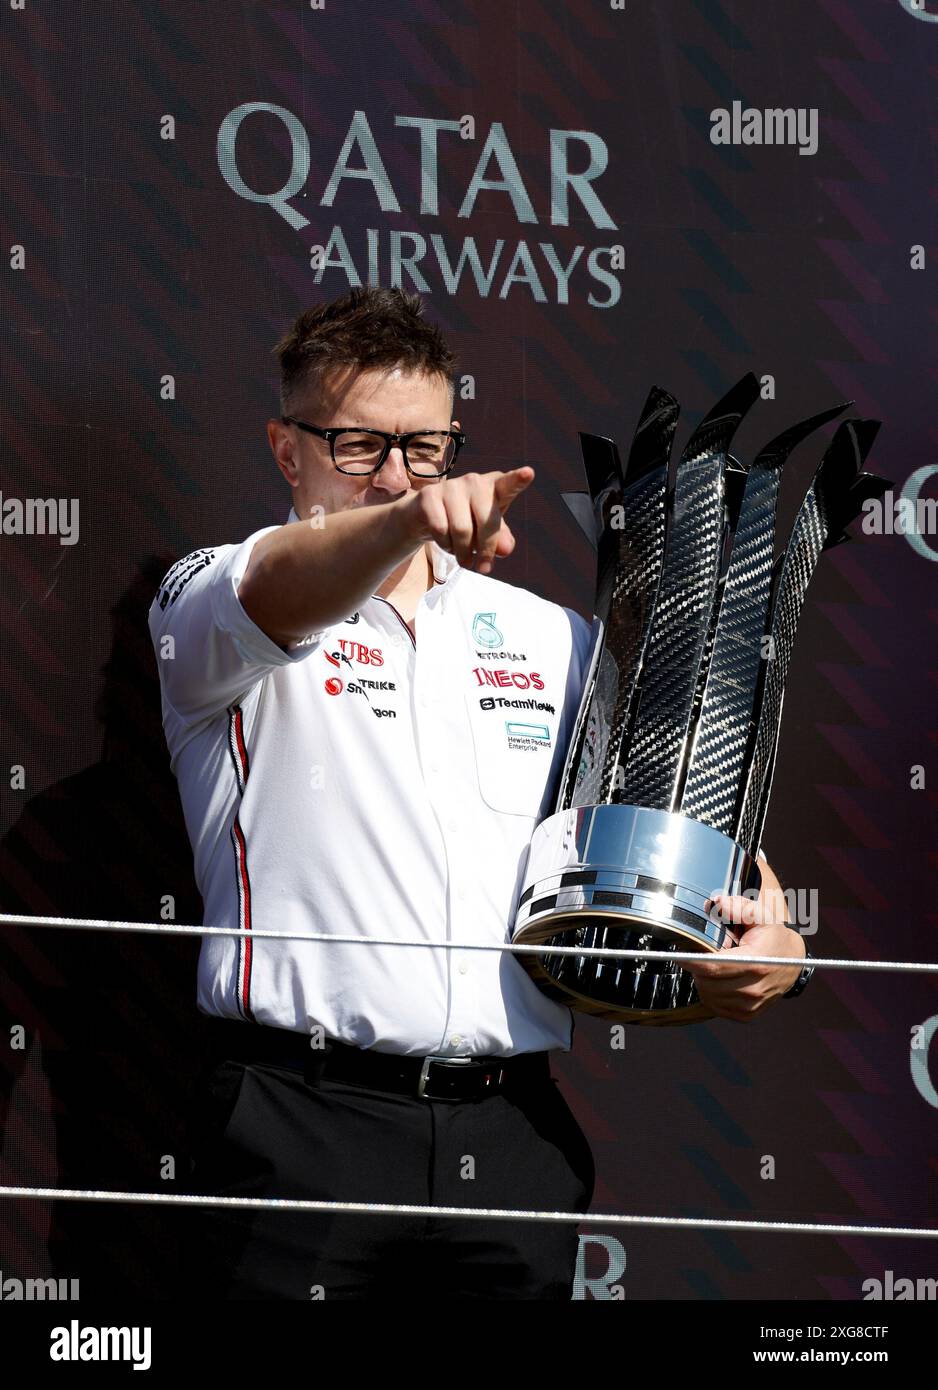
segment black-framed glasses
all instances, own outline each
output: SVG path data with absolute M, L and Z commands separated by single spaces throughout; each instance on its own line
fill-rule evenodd
M 291 424 L 328 442 L 334 466 L 345 474 L 363 476 L 377 472 L 382 466 L 395 445 L 400 445 L 408 474 L 421 478 L 443 476 L 453 469 L 459 451 L 469 440 L 464 433 L 448 430 L 442 431 L 428 430 L 414 431 L 402 434 L 370 429 L 347 427 L 320 428 L 290 416 L 281 416 L 283 424 Z

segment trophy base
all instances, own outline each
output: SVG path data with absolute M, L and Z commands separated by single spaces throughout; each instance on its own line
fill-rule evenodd
M 693 977 L 675 962 L 553 954 L 551 947 L 715 952 L 738 940 L 729 927 L 708 917 L 707 904 L 714 893 L 739 894 L 762 883 L 758 865 L 740 846 L 717 830 L 679 814 L 628 806 L 605 805 L 564 810 L 541 821 L 532 839 L 524 885 L 512 934 L 512 943 L 545 946 L 544 954 L 517 957 L 547 995 L 575 1009 L 601 1018 L 635 1024 L 670 1026 L 709 1019 L 714 1015 L 700 1002 Z
M 524 954 L 518 960 L 548 997 L 601 1019 L 655 1026 L 672 1026 L 711 1019 L 714 1015 L 698 999 L 694 978 L 678 964 L 660 960 L 641 962 L 629 958 L 605 961 L 596 957 L 554 954 L 549 948 L 555 946 L 631 950 L 701 950 L 699 941 L 689 935 L 684 939 L 659 936 L 645 930 L 624 931 L 616 919 L 606 926 L 591 913 L 587 924 L 578 913 L 573 923 L 559 915 L 548 935 L 539 933 L 523 936 L 523 945 L 536 944 L 535 935 L 549 949 L 542 956 Z M 720 948 L 709 944 L 701 953 L 708 954 Z M 737 937 L 727 933 L 734 945 Z

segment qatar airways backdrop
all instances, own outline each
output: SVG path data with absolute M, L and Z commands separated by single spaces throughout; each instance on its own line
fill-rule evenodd
M 745 459 L 788 424 L 842 401 L 884 424 L 866 466 L 893 481 L 892 502 L 819 562 L 797 636 L 764 848 L 783 885 L 798 892 L 813 955 L 888 960 L 936 960 L 936 720 L 935 127 L 936 0 L 621 0 L 414 0 L 9 2 L 2 6 L 3 339 L 0 534 L 0 911 L 124 921 L 200 923 L 201 907 L 160 725 L 158 683 L 145 618 L 157 581 L 176 557 L 284 520 L 290 500 L 266 444 L 265 421 L 277 413 L 275 341 L 301 309 L 368 281 L 418 291 L 460 355 L 458 414 L 471 439 L 465 468 L 535 467 L 536 477 L 511 514 L 519 546 L 497 574 L 591 617 L 595 560 L 560 496 L 582 486 L 578 431 L 610 435 L 626 448 L 650 385 L 666 386 L 683 404 L 677 447 L 718 396 L 750 369 L 763 388 L 733 447 Z M 666 1030 L 629 1029 L 617 1048 L 609 1024 L 580 1015 L 572 1054 L 555 1056 L 555 1072 L 597 1155 L 596 1212 L 938 1226 L 938 1044 L 935 976 L 818 971 L 807 992 L 747 1026 L 722 1021 Z M 183 1191 L 186 1171 L 182 1118 L 203 1037 L 195 1005 L 196 938 L 3 926 L 0 989 L 3 1184 Z M 862 1300 L 938 1274 L 934 1243 L 600 1226 L 583 1229 L 577 1298 Z M 115 1289 L 171 1300 L 178 1286 L 179 1214 L 157 1208 L 0 1200 L 1 1278 L 80 1277 L 82 1297 Z M 821 457 L 817 437 L 800 448 L 785 473 L 783 524 Z

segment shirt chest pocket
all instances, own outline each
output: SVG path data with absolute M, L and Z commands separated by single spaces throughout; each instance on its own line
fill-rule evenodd
M 491 690 L 479 689 L 465 692 L 467 716 L 472 735 L 479 790 L 482 800 L 495 811 L 534 818 L 540 815 L 557 752 L 557 732 L 560 710 L 515 709 L 511 700 Z

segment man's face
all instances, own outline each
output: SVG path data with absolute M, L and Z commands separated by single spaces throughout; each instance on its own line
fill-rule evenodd
M 322 394 L 302 396 L 289 412 L 298 419 L 325 429 L 346 426 L 406 433 L 410 431 L 460 429 L 458 421 L 450 419 L 450 390 L 443 378 L 430 377 L 396 368 L 389 371 L 362 371 L 352 368 L 327 376 Z M 300 519 L 309 516 L 312 505 L 321 505 L 327 513 L 392 502 L 410 491 L 438 485 L 438 479 L 414 478 L 406 471 L 400 446 L 394 446 L 377 474 L 350 477 L 334 468 L 328 442 L 295 427 L 272 420 L 267 425 L 269 442 L 281 471 L 294 490 L 294 507 Z

